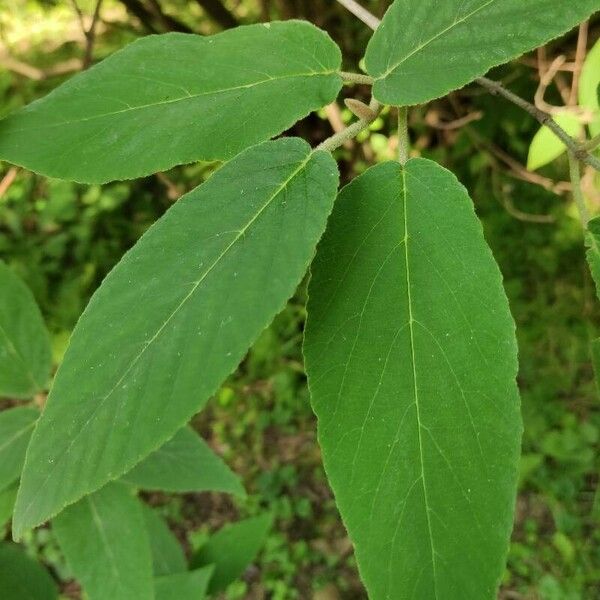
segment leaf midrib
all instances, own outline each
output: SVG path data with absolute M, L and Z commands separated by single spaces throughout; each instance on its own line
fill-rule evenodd
M 272 81 L 282 81 L 288 79 L 321 76 L 327 76 L 336 74 L 335 70 L 328 71 L 301 73 L 287 75 L 279 77 L 273 77 L 247 84 L 220 89 L 201 92 L 168 100 L 138 105 L 123 109 L 108 112 L 72 120 L 65 121 L 58 123 L 49 123 L 26 128 L 12 130 L 12 133 L 20 133 L 33 130 L 50 129 L 58 127 L 63 127 L 88 122 L 126 113 L 193 100 L 206 96 L 224 94 L 229 92 L 252 88 L 266 84 Z
M 23 511 L 23 516 L 27 515 L 29 511 L 59 465 L 68 454 L 75 443 L 81 436 L 98 411 L 124 380 L 127 375 L 144 354 L 146 350 L 158 337 L 172 319 L 187 302 L 210 273 L 236 243 L 244 236 L 248 229 L 282 192 L 303 169 L 316 153 L 311 150 L 306 157 L 292 173 L 276 190 L 236 236 L 232 242 L 227 246 L 205 272 L 179 304 L 171 313 L 157 331 L 144 346 L 140 352 L 135 356 L 123 374 L 112 388 L 95 406 L 93 411 L 87 420 L 79 429 L 75 436 L 73 436 L 60 458 L 54 461 L 45 478 L 39 486 L 37 495 L 33 497 Z M 158 444 L 154 450 L 150 450 L 146 455 L 151 454 L 163 445 L 164 440 L 159 440 Z M 86 494 L 90 493 L 93 489 L 88 489 L 66 506 L 73 503 Z M 126 471 L 121 471 L 112 478 L 116 479 Z M 47 516 L 50 518 L 58 513 Z
M 431 559 L 433 574 L 434 598 L 438 599 L 435 553 L 431 520 L 425 473 L 425 466 L 422 435 L 422 425 L 417 381 L 416 358 L 414 335 L 414 326 L 415 320 L 413 314 L 411 289 L 410 274 L 409 247 L 408 218 L 407 186 L 406 177 L 406 168 L 401 165 L 402 187 L 402 198 L 404 211 L 404 246 L 406 277 L 407 300 L 409 315 L 409 323 L 411 358 L 413 377 L 413 389 L 416 411 L 418 437 L 421 468 L 421 478 L 423 489 L 426 515 L 431 553 Z
M 434 35 L 426 41 L 422 43 L 392 66 L 387 68 L 387 70 L 381 75 L 375 78 L 377 80 L 382 80 L 386 78 L 402 65 L 405 62 L 441 37 L 448 33 L 456 27 L 467 21 L 481 11 L 485 9 L 497 0 L 488 0 L 487 2 L 466 15 L 455 21 L 450 25 Z

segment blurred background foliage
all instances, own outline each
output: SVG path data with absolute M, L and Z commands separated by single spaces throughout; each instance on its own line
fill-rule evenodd
M 584 260 L 582 232 L 570 196 L 565 155 L 534 173 L 526 169 L 528 149 L 538 126 L 528 115 L 472 85 L 445 98 L 411 110 L 410 120 L 413 154 L 432 158 L 451 168 L 471 193 L 488 239 L 500 264 L 518 328 L 521 368 L 519 377 L 525 426 L 516 523 L 500 597 L 506 599 L 581 600 L 600 599 L 600 500 L 598 493 L 600 414 L 588 346 L 600 329 L 600 310 Z M 303 599 L 328 600 L 365 598 L 348 540 L 323 473 L 303 370 L 301 352 L 305 291 L 305 281 L 284 311 L 262 335 L 239 368 L 193 425 L 242 477 L 251 495 L 243 502 L 218 494 L 148 495 L 146 499 L 163 513 L 189 551 L 220 524 L 270 508 L 276 516 L 276 525 L 257 561 L 225 595 L 230 599 Z M 218 164 L 199 163 L 138 180 L 91 187 L 49 179 L 0 163 L 0 257 L 21 275 L 34 292 L 52 332 L 55 362 L 59 362 L 73 327 L 95 288 L 128 248 L 180 196 L 209 177 Z M 210 34 L 231 26 L 271 19 L 306 18 L 328 31 L 344 52 L 346 69 L 357 72 L 370 31 L 331 0 L 105 0 L 99 5 L 93 0 L 0 0 L 0 116 L 49 92 L 68 77 L 140 36 L 174 30 Z M 577 112 L 573 83 L 585 53 L 600 36 L 599 20 L 497 71 L 493 75 L 527 98 Z M 374 163 L 395 156 L 394 115 L 388 111 L 366 132 L 338 152 L 344 182 Z M 41 528 L 26 538 L 27 550 L 47 565 L 67 598 L 81 597 L 49 530 Z M 294 126 L 293 133 L 317 144 L 353 118 L 340 102 Z M 600 186 L 592 173 L 585 173 L 584 185 L 591 212 L 600 212 Z M 344 88 L 344 96 L 368 100 L 368 88 Z M 390 2 L 362 0 L 379 17 Z

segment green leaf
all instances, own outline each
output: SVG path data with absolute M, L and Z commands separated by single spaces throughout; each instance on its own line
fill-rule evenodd
M 222 591 L 231 583 L 241 576 L 245 570 L 257 555 L 272 525 L 273 519 L 271 514 L 265 514 L 258 517 L 251 518 L 232 524 L 225 525 L 215 534 L 209 538 L 205 545 L 201 547 L 192 559 L 192 568 L 214 565 L 214 573 L 210 581 L 208 590 L 211 595 Z
M 592 137 L 600 134 L 600 107 L 598 95 L 598 91 L 600 84 L 600 41 L 599 39 L 588 53 L 581 72 L 579 87 L 579 105 L 583 108 L 588 109 L 595 117 L 588 125 L 589 130 Z
M 124 480 L 143 489 L 185 493 L 187 492 L 215 491 L 229 493 L 244 497 L 245 491 L 239 479 L 190 427 L 185 427 L 176 433 L 174 437 L 156 451 L 150 455 L 123 477 Z
M 36 421 L 40 414 L 37 409 L 28 407 L 17 407 L 0 412 L 0 491 L 12 484 L 19 478 L 25 458 L 26 449 Z
M 40 312 L 31 292 L 26 285 L 0 260 L 0 396 L 10 396 L 16 398 L 28 398 L 45 387 L 50 373 L 51 361 L 51 353 L 49 337 Z
M 304 354 L 313 406 L 319 420 L 319 436 L 326 470 L 355 549 L 360 571 L 371 600 L 417 598 L 476 600 L 492 599 L 503 570 L 512 525 L 519 461 L 521 424 L 516 383 L 517 351 L 514 327 L 498 268 L 485 241 L 468 194 L 452 174 L 430 160 L 412 159 L 403 167 L 393 161 L 371 168 L 342 191 L 312 267 Z
M 0 537 L 4 537 L 3 529 L 10 520 L 13 510 L 16 498 L 18 487 L 18 483 L 14 483 L 14 484 L 0 491 Z
M 74 77 L 49 95 L 0 122 L 0 158 L 45 175 L 89 183 L 138 177 L 197 160 L 229 159 L 242 150 L 288 129 L 299 119 L 333 101 L 342 87 L 340 75 L 341 57 L 339 49 L 327 34 L 307 22 L 289 21 L 241 27 L 208 37 L 177 33 L 143 37 L 96 66 Z
M 58 598 L 58 593 L 56 585 L 47 571 L 38 563 L 27 556 L 22 548 L 14 544 L 8 543 L 0 543 L 0 588 L 2 600 L 54 600 Z
M 16 540 L 25 529 L 43 522 L 74 501 L 121 476 L 171 438 L 204 404 L 242 359 L 247 349 L 285 304 L 306 271 L 333 205 L 338 181 L 337 166 L 329 153 L 314 151 L 302 140 L 285 138 L 249 149 L 222 167 L 207 182 L 178 201 L 140 240 L 101 285 L 78 323 L 29 447 L 12 524 Z
M 540 168 L 550 163 L 560 156 L 566 151 L 566 147 L 562 141 L 546 126 L 541 126 L 533 138 L 530 146 L 528 155 L 527 168 L 532 171 Z M 580 120 L 571 113 L 560 113 L 554 117 L 555 122 L 561 127 L 572 137 L 577 137 L 582 127 Z
M 509 61 L 564 33 L 587 18 L 600 7 L 597 0 L 443 0 L 396 0 L 388 10 L 368 46 L 365 59 L 368 74 L 375 78 L 373 93 L 379 102 L 395 105 L 408 105 L 424 103 L 461 87 L 487 72 L 490 68 Z
M 191 571 L 158 578 L 155 581 L 155 600 L 202 600 L 206 597 L 206 593 L 213 569 L 211 566 Z
M 153 599 L 152 561 L 149 541 L 140 505 L 127 486 L 120 483 L 111 483 L 92 495 L 87 496 L 63 512 L 53 520 L 52 526 L 70 567 L 84 589 L 89 600 L 138 600 Z
M 150 542 L 153 564 L 153 571 L 155 576 L 161 576 L 170 575 L 187 571 L 187 562 L 181 545 L 175 536 L 171 531 L 164 519 L 148 506 L 142 503 L 144 519 Z

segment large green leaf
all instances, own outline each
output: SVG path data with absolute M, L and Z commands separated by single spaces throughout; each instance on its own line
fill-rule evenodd
M 90 183 L 139 177 L 192 161 L 230 158 L 243 149 L 281 133 L 307 114 L 333 101 L 341 88 L 339 49 L 327 34 L 306 22 L 290 21 L 241 27 L 208 37 L 176 33 L 142 38 L 91 69 L 76 76 L 49 95 L 0 122 L 0 158 L 46 175 Z
M 589 52 L 583 66 L 579 86 L 579 105 L 592 113 L 592 120 L 588 125 L 591 135 L 595 136 L 600 134 L 600 106 L 599 97 L 600 75 L 600 41 L 599 39 Z
M 32 396 L 46 385 L 49 376 L 51 364 L 51 354 L 49 337 L 39 310 L 31 292 L 25 284 L 0 260 L 0 396 L 10 396 L 18 398 L 26 398 Z
M 420 598 L 444 600 L 491 600 L 503 570 L 512 525 L 520 447 L 521 424 L 516 383 L 517 353 L 514 326 L 498 271 L 466 191 L 451 173 L 429 160 L 412 159 L 403 167 L 392 161 L 370 169 L 341 192 L 312 268 L 304 351 L 313 407 L 319 419 L 319 436 L 326 469 L 343 518 L 355 547 L 359 568 L 372 600 Z
M 562 141 L 546 126 L 541 126 L 534 136 L 530 145 L 528 155 L 527 168 L 532 171 L 540 168 L 550 163 L 559 157 L 566 151 L 566 147 Z M 582 128 L 582 125 L 578 117 L 571 113 L 566 112 L 558 114 L 554 118 L 555 122 L 567 133 L 571 136 L 577 138 Z
M 70 567 L 81 584 L 90 600 L 153 600 L 152 563 L 150 545 L 140 505 L 127 486 L 121 483 L 111 483 L 92 495 L 87 496 L 63 512 L 53 520 L 53 529 Z
M 206 597 L 206 593 L 213 570 L 214 569 L 210 566 L 204 568 L 182 573 L 157 578 L 155 581 L 155 600 L 202 600 Z
M 169 528 L 164 519 L 159 516 L 156 512 L 147 505 L 143 504 L 143 511 L 144 519 L 150 542 L 153 564 L 153 572 L 156 577 L 170 575 L 187 571 L 187 562 L 181 545 Z
M 375 80 L 373 93 L 380 102 L 396 105 L 407 105 L 424 103 L 461 87 L 485 73 L 492 67 L 506 62 L 545 43 L 572 28 L 600 8 L 599 0 L 395 0 L 368 45 L 366 56 L 367 71 Z
M 262 546 L 272 524 L 272 515 L 265 514 L 260 516 L 235 523 L 226 525 L 209 539 L 198 551 L 192 559 L 192 567 L 199 567 L 214 566 L 214 571 L 208 588 L 209 594 L 214 594 L 223 590 L 240 576 L 254 559 Z
M 29 407 L 17 407 L 0 412 L 0 490 L 4 489 L 13 483 L 19 478 L 25 458 L 26 449 L 36 421 L 40 414 L 37 409 Z
M 55 600 L 58 596 L 58 591 L 55 583 L 47 571 L 39 564 L 26 555 L 22 548 L 10 543 L 0 543 L 0 597 L 4 600 Z
M 124 476 L 124 480 L 143 489 L 176 492 L 218 491 L 243 496 L 245 492 L 240 480 L 191 428 L 185 427 L 176 433 L 174 437 L 140 463 Z
M 47 520 L 67 505 L 119 477 L 171 438 L 205 402 L 242 358 L 250 345 L 283 306 L 305 273 L 333 205 L 338 181 L 337 166 L 329 153 L 313 150 L 299 139 L 282 139 L 249 149 L 222 167 L 204 184 L 177 202 L 141 239 L 104 281 L 79 321 L 28 450 L 13 522 L 16 540 L 23 530 Z

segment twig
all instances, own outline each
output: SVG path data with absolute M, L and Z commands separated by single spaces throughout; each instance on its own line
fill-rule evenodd
M 204 11 L 216 22 L 223 28 L 226 29 L 236 27 L 239 23 L 235 16 L 224 6 L 220 0 L 196 0 L 197 4 L 201 6 Z
M 0 182 L 0 200 L 4 196 L 16 178 L 18 171 L 17 167 L 11 166 Z
M 344 7 L 353 14 L 365 24 L 374 30 L 379 26 L 380 20 L 359 4 L 354 0 L 336 0 Z
M 487 89 L 494 95 L 499 95 L 526 111 L 539 122 L 549 128 L 565 145 L 575 158 L 600 171 L 600 160 L 589 153 L 585 146 L 581 144 L 570 136 L 553 120 L 551 116 L 505 88 L 498 82 L 482 77 L 477 79 L 478 83 Z
M 371 124 L 376 119 L 380 112 L 381 106 L 376 100 L 372 99 L 368 107 L 372 110 L 372 114 L 365 118 L 360 119 L 340 132 L 332 136 L 317 146 L 316 150 L 323 150 L 331 152 L 338 148 L 346 142 L 352 139 Z

